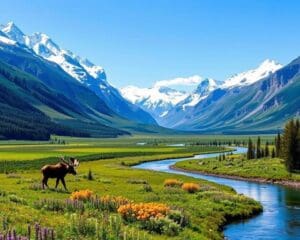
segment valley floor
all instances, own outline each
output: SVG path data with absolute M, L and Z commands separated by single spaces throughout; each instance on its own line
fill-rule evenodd
M 1 167 L 0 182 L 0 219 L 3 224 L 0 228 L 1 233 L 15 228 L 18 233 L 25 235 L 29 224 L 33 225 L 37 223 L 48 228 L 53 228 L 58 239 L 126 239 L 139 239 L 223 239 L 221 230 L 223 225 L 235 219 L 245 219 L 263 210 L 261 204 L 247 197 L 237 194 L 232 188 L 206 181 L 178 175 L 134 169 L 130 168 L 131 165 L 146 161 L 170 158 L 191 156 L 195 154 L 206 152 L 227 151 L 223 148 L 212 146 L 195 146 L 186 141 L 186 146 L 174 147 L 168 146 L 168 140 L 156 140 L 131 138 L 111 139 L 67 139 L 62 144 L 58 144 L 58 139 L 51 143 L 20 143 L 16 142 L 2 143 L 0 147 L 0 163 Z M 188 220 L 188 223 L 177 232 L 172 228 L 165 234 L 160 234 L 143 229 L 139 221 L 127 222 L 122 221 L 115 209 L 97 209 L 85 201 L 84 208 L 78 209 L 74 207 L 62 208 L 73 191 L 89 189 L 98 197 L 111 196 L 121 196 L 137 203 L 145 203 L 152 202 L 165 204 L 170 207 L 180 210 Z M 40 168 L 47 163 L 57 163 L 57 156 L 76 156 L 81 161 L 77 176 L 67 176 L 66 181 L 69 191 L 51 189 L 43 191 L 40 186 L 41 178 Z M 200 190 L 194 193 L 189 193 L 178 187 L 165 187 L 163 182 L 167 179 L 176 179 L 180 182 L 190 182 L 199 184 Z M 56 181 L 50 179 L 49 184 L 52 188 Z M 96 238 L 96 232 L 102 234 Z M 181 143 L 185 139 L 180 139 Z

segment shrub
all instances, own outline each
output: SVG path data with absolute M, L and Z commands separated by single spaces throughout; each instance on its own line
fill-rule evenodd
M 188 192 L 189 193 L 194 193 L 200 190 L 200 188 L 199 184 L 193 183 L 184 183 L 182 186 L 182 188 L 183 190 Z
M 101 178 L 96 181 L 106 184 L 108 184 L 112 183 L 112 180 L 107 178 Z
M 176 223 L 180 225 L 182 227 L 184 227 L 188 225 L 189 224 L 189 220 L 188 218 L 182 211 L 178 210 L 170 210 L 168 214 L 167 215 L 168 218 L 172 220 Z
M 155 232 L 161 234 L 165 234 L 169 236 L 174 236 L 178 235 L 181 229 L 179 224 L 176 223 L 172 220 L 167 217 L 153 218 L 153 217 L 146 221 L 141 223 L 141 228 L 147 230 L 151 232 Z
M 73 200 L 80 200 L 84 201 L 89 200 L 93 197 L 93 192 L 87 189 L 86 190 L 82 190 L 76 191 L 72 193 L 70 199 Z
M 94 177 L 92 172 L 90 168 L 87 175 L 87 180 L 91 181 L 94 180 Z
M 121 205 L 118 209 L 118 213 L 120 213 L 124 220 L 129 222 L 138 221 L 146 221 L 150 219 L 151 218 L 156 218 L 165 217 L 169 211 L 169 207 L 167 205 L 160 203 L 140 203 L 136 204 L 130 203 L 125 205 Z
M 3 197 L 7 196 L 8 193 L 4 190 L 0 190 L 0 197 Z
M 129 204 L 132 202 L 129 200 L 121 196 L 111 196 L 107 195 L 100 198 L 96 198 L 91 201 L 91 203 L 99 209 L 104 210 L 115 212 L 116 212 L 119 207 L 123 205 Z
M 166 179 L 164 182 L 164 186 L 167 187 L 180 187 L 182 184 L 182 182 L 176 179 Z
M 84 212 L 86 207 L 90 207 L 92 205 L 87 202 L 86 201 L 86 206 L 85 203 L 83 201 L 79 200 L 65 199 L 67 200 L 49 199 L 42 199 L 35 202 L 34 203 L 34 207 L 37 209 L 43 209 L 48 211 L 65 212 Z
M 132 184 L 148 184 L 148 181 L 147 180 L 139 179 L 130 179 L 126 182 Z
M 49 211 L 72 212 L 79 212 L 83 213 L 87 209 L 106 211 L 116 212 L 118 208 L 122 205 L 127 204 L 131 202 L 126 198 L 118 196 L 118 197 L 105 196 L 103 197 L 92 197 L 84 201 L 80 199 L 76 199 L 74 200 L 69 198 L 65 200 L 49 199 L 42 199 L 34 203 L 34 207 L 37 209 L 44 209 Z
M 92 218 L 89 218 L 84 215 L 71 214 L 70 225 L 70 234 L 73 236 L 79 237 L 80 236 L 95 236 L 96 234 L 96 219 Z
M 142 187 L 142 190 L 146 192 L 152 192 L 153 190 L 151 186 L 152 185 L 146 184 L 145 183 Z
M 22 198 L 15 195 L 9 195 L 8 197 L 9 201 L 19 204 L 27 205 L 27 204 L 26 200 Z

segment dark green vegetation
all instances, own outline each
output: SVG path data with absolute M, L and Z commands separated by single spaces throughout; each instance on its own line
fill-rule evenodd
M 268 141 L 265 142 L 265 146 L 263 148 L 261 145 L 261 139 L 259 136 L 257 139 L 257 144 L 255 145 L 252 140 L 253 139 L 249 138 L 247 148 L 247 158 L 248 160 L 253 159 L 257 159 L 265 157 L 269 157 L 271 156 L 274 158 L 276 156 L 275 149 L 273 146 L 271 152 L 270 151 L 270 146 Z M 277 141 L 275 137 L 275 142 Z
M 222 147 L 198 145 L 196 143 L 206 139 L 197 137 L 185 138 L 161 138 L 153 139 L 146 137 L 123 138 L 117 139 L 76 139 L 55 137 L 49 142 L 19 142 L 13 141 L 0 143 L 1 161 L 6 161 L 6 164 L 16 164 L 17 168 L 0 174 L 1 189 L 0 194 L 0 220 L 5 223 L 6 228 L 15 228 L 18 233 L 27 233 L 27 225 L 39 222 L 41 226 L 53 229 L 58 239 L 95 239 L 95 231 L 104 235 L 103 229 L 107 230 L 112 237 L 118 232 L 122 234 L 127 233 L 128 239 L 146 239 L 222 239 L 221 226 L 233 220 L 246 218 L 262 210 L 261 206 L 256 202 L 242 195 L 237 195 L 232 188 L 188 177 L 135 169 L 128 167 L 139 162 L 169 158 L 190 156 L 202 152 L 212 152 L 226 150 Z M 121 196 L 138 203 L 162 203 L 183 213 L 189 221 L 180 228 L 173 224 L 169 229 L 163 228 L 162 233 L 150 233 L 147 229 L 164 223 L 160 222 L 146 228 L 136 222 L 125 223 L 114 210 L 97 209 L 94 205 L 85 204 L 84 208 L 79 204 L 74 207 L 63 208 L 66 199 L 70 198 L 70 193 L 60 190 L 41 190 L 40 184 L 41 178 L 40 167 L 47 162 L 56 163 L 58 155 L 77 156 L 81 161 L 77 177 L 67 175 L 66 181 L 70 191 L 89 189 L 100 197 L 108 195 L 113 196 Z M 197 193 L 187 193 L 179 187 L 164 187 L 164 180 L 171 178 L 175 178 L 182 182 L 199 183 L 200 189 Z M 166 145 L 185 142 L 186 146 L 176 147 L 170 147 Z M 31 165 L 23 168 L 17 164 L 28 161 Z M 178 214 L 173 213 L 169 218 L 178 219 Z M 49 186 L 54 186 L 54 180 L 49 182 Z M 119 239 L 103 237 L 99 239 Z M 132 234 L 132 238 L 128 237 Z
M 247 159 L 259 159 L 265 157 L 270 157 L 274 158 L 276 157 L 284 159 L 285 166 L 289 172 L 300 170 L 300 123 L 299 119 L 296 120 L 292 119 L 286 123 L 282 136 L 278 133 L 274 141 L 275 145 L 270 152 L 269 142 L 267 141 L 264 148 L 261 148 L 261 141 L 260 137 L 257 138 L 257 142 L 256 147 L 253 143 L 251 138 L 249 138 L 248 143 Z
M 279 134 L 277 138 L 276 139 L 276 143 L 278 155 L 284 159 L 287 170 L 291 172 L 298 170 L 300 170 L 300 122 L 298 118 L 296 121 L 292 119 L 285 126 L 284 131 L 282 135 L 282 137 L 281 138 Z
M 2 138 L 23 139 L 49 139 L 50 134 L 81 136 L 89 136 L 97 133 L 101 136 L 116 136 L 120 134 L 126 134 L 126 132 L 109 127 L 102 124 L 96 124 L 89 115 L 91 114 L 87 106 L 83 106 L 67 97 L 63 94 L 52 89 L 47 86 L 41 81 L 35 77 L 7 64 L 0 62 L 0 81 L 1 95 L 0 99 L 1 109 L 1 134 Z M 96 95 L 92 100 L 102 114 L 109 114 L 109 110 L 104 103 L 97 103 Z M 84 126 L 88 128 L 88 132 L 79 129 Z M 89 118 L 90 122 L 84 123 L 83 120 Z M 80 91 L 80 85 L 76 91 Z

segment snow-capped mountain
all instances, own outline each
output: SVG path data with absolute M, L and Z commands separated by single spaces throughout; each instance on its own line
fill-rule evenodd
M 217 81 L 213 79 L 205 78 L 207 79 L 202 80 L 194 91 L 185 99 L 181 102 L 176 105 L 181 106 L 184 111 L 187 107 L 193 107 L 197 104 L 202 100 L 206 98 L 209 94 L 211 92 L 219 87 L 220 87 L 221 82 Z
M 122 95 L 131 102 L 139 106 L 146 111 L 148 111 L 156 120 L 160 125 L 167 127 L 173 126 L 177 118 L 180 122 L 199 104 L 203 101 L 215 91 L 219 89 L 223 92 L 226 92 L 236 87 L 240 88 L 245 87 L 267 77 L 282 67 L 282 65 L 272 60 L 267 59 L 260 64 L 257 68 L 237 74 L 222 82 L 210 78 L 206 78 L 200 81 L 196 89 L 190 93 L 178 91 L 167 87 L 154 86 L 153 88 L 141 88 L 133 86 L 129 86 L 121 89 Z M 219 93 L 214 94 L 219 98 Z M 209 98 L 213 100 L 215 98 Z
M 156 124 L 155 121 L 150 114 L 137 107 L 122 97 L 118 90 L 109 84 L 106 79 L 106 75 L 103 68 L 94 64 L 90 61 L 62 48 L 57 44 L 48 36 L 46 34 L 37 32 L 31 35 L 24 34 L 12 21 L 5 25 L 0 25 L 0 30 L 12 41 L 14 41 L 34 51 L 34 53 L 47 60 L 58 64 L 65 72 L 84 85 L 93 91 L 115 112 L 119 114 L 119 115 L 128 119 L 143 123 L 152 124 Z
M 159 124 L 159 119 L 166 115 L 170 109 L 171 109 L 177 104 L 185 99 L 188 95 L 188 93 L 181 91 L 176 90 L 168 87 L 160 86 L 155 86 L 151 88 L 141 88 L 134 86 L 127 86 L 120 90 L 123 96 L 124 97 L 131 102 L 139 106 L 146 111 L 148 111 L 156 120 Z
M 56 63 L 60 65 L 63 69 L 67 73 L 79 81 L 83 83 L 89 79 L 89 75 L 98 80 L 105 80 L 104 68 L 94 65 L 89 61 L 78 56 L 74 54 L 70 51 L 62 49 L 48 36 L 46 34 L 37 32 L 32 35 L 25 35 L 13 22 L 9 22 L 9 23 L 5 25 L 1 25 L 1 31 L 5 33 L 9 38 L 21 44 L 25 45 L 31 49 L 38 55 L 48 60 Z
M 267 77 L 279 69 L 282 68 L 282 65 L 274 61 L 274 60 L 267 59 L 261 63 L 257 68 L 234 75 L 226 80 L 224 82 L 221 87 L 224 88 L 230 88 L 244 86 L 252 84 L 259 80 Z
M 208 96 L 209 93 L 220 86 L 220 82 L 215 80 L 206 78 L 206 79 L 201 80 L 196 89 L 191 93 L 186 92 L 173 89 L 172 88 L 158 85 L 154 85 L 154 87 L 150 88 L 141 88 L 134 86 L 128 86 L 121 89 L 122 95 L 131 102 L 139 106 L 146 111 L 147 111 L 155 118 L 158 123 L 162 123 L 162 119 L 169 115 L 175 107 L 179 107 L 184 110 L 188 107 L 192 107 L 196 105 L 201 100 Z
M 10 39 L 4 32 L 0 31 L 0 42 L 5 43 L 3 44 L 13 45 L 17 44 L 16 41 Z M 0 26 L 1 28 L 1 24 Z
M 162 126 L 168 126 L 174 128 L 181 127 L 187 125 L 191 122 L 200 117 L 199 113 L 203 114 L 203 108 L 206 108 L 215 102 L 220 102 L 225 95 L 226 97 L 229 93 L 238 92 L 247 87 L 268 77 L 281 68 L 283 66 L 279 64 L 272 60 L 266 60 L 260 64 L 258 68 L 243 72 L 244 73 L 237 74 L 223 82 L 218 82 L 211 80 L 205 80 L 199 84 L 198 88 L 186 99 L 175 106 L 172 111 L 169 111 L 160 122 Z M 229 106 L 223 105 L 221 106 L 226 109 Z

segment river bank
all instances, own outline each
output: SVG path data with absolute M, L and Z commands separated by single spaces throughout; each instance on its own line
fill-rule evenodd
M 175 165 L 176 163 L 197 161 L 200 162 L 207 160 L 216 159 L 221 154 L 203 154 L 197 155 L 189 159 L 169 159 L 161 161 L 143 163 L 134 167 L 135 168 L 152 170 L 156 171 L 188 176 L 197 179 L 203 179 L 223 185 L 229 186 L 234 189 L 238 193 L 247 196 L 260 202 L 263 207 L 263 212 L 247 220 L 223 222 L 223 231 L 225 238 L 234 240 L 239 239 L 248 239 L 252 240 L 261 239 L 274 239 L 274 235 L 278 239 L 286 240 L 295 239 L 300 239 L 300 228 L 294 226 L 300 226 L 300 193 L 299 189 L 276 184 L 270 184 L 262 179 L 262 182 L 250 181 L 247 179 L 228 178 L 217 175 L 214 176 L 193 171 L 182 171 L 182 169 L 178 170 L 171 166 Z M 244 155 L 247 150 L 247 148 L 237 147 L 233 153 Z M 219 198 L 213 198 L 217 200 Z
M 208 176 L 213 176 L 231 179 L 238 180 L 255 182 L 259 183 L 276 184 L 284 186 L 289 187 L 300 189 L 300 183 L 299 181 L 287 180 L 278 180 L 262 178 L 254 177 L 244 177 L 231 175 L 225 174 L 219 174 L 208 172 L 197 170 L 186 169 L 178 167 L 177 167 L 174 165 L 170 166 L 170 170 L 171 169 L 179 171 L 187 172 L 191 173 L 207 175 Z
M 245 158 L 244 154 L 236 154 L 232 155 L 230 154 L 219 158 L 219 157 L 200 159 L 193 159 L 185 160 L 178 162 L 172 167 L 173 169 L 189 171 L 196 173 L 206 174 L 207 175 L 216 176 L 233 179 L 247 181 L 262 183 L 276 184 L 284 186 L 296 188 L 300 189 L 300 174 L 296 172 L 291 173 L 287 171 L 283 160 L 278 158 L 267 158 L 253 159 L 249 160 Z

